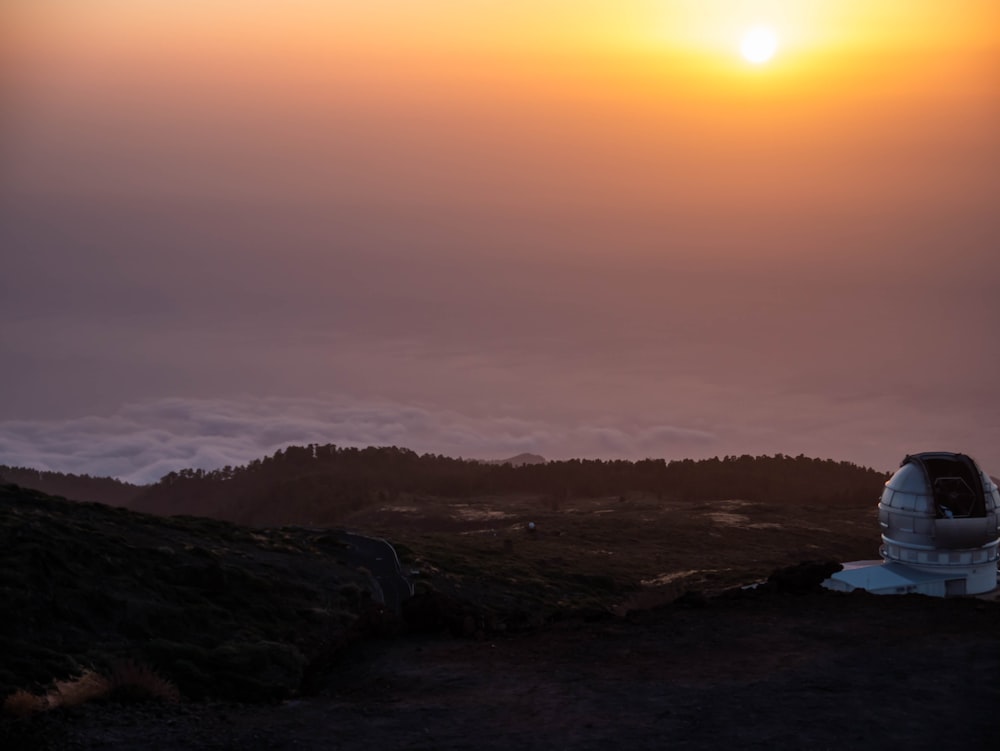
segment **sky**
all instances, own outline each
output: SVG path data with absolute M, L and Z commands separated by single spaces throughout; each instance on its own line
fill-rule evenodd
M 968 452 L 995 476 L 1000 470 L 1000 5 L 990 0 L 324 0 L 6 0 L 0 17 L 0 463 L 150 482 L 173 469 L 241 464 L 289 444 L 390 445 L 466 458 L 501 458 L 529 450 L 549 458 L 688 458 L 748 454 L 804 454 L 892 470 L 908 452 L 944 450 Z M 756 23 L 773 28 L 779 49 L 767 63 L 752 64 L 740 57 L 740 37 Z

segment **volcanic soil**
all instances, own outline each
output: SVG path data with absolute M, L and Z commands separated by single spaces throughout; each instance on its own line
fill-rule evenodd
M 460 504 L 429 499 L 369 510 L 348 522 L 355 529 L 388 536 L 398 544 L 405 569 L 415 575 L 419 591 L 399 619 L 339 600 L 337 618 L 323 624 L 328 636 L 335 622 L 344 624 L 324 649 L 310 643 L 321 631 L 291 633 L 287 627 L 305 612 L 301 605 L 262 636 L 276 655 L 295 649 L 306 665 L 282 695 L 250 704 L 228 698 L 241 677 L 230 663 L 223 690 L 213 693 L 210 683 L 188 681 L 203 695 L 176 703 L 103 700 L 2 721 L 3 748 L 100 749 L 580 749 L 635 748 L 887 749 L 997 748 L 1000 733 L 1000 604 L 990 598 L 881 597 L 828 592 L 817 587 L 830 566 L 798 561 L 871 557 L 877 536 L 870 509 L 781 508 L 731 501 L 672 508 L 645 498 L 615 497 L 542 510 L 532 499 L 486 499 Z M 205 535 L 227 534 L 226 550 L 212 547 L 231 587 L 244 581 L 234 570 L 244 560 L 265 584 L 253 585 L 272 597 L 280 584 L 275 576 L 323 571 L 349 593 L 358 585 L 351 571 L 318 556 L 316 532 L 256 530 L 251 539 L 234 529 L 207 525 Z M 210 546 L 191 537 L 202 523 L 173 521 L 173 555 Z M 117 511 L 115 531 L 138 557 L 129 519 Z M 51 665 L 81 664 L 89 652 L 80 633 L 73 640 L 82 653 L 53 659 Z M 102 655 L 125 638 L 101 621 Z M 140 525 L 153 551 L 162 549 L 151 521 Z M 133 654 L 143 654 L 142 632 L 127 645 Z M 767 579 L 765 567 L 782 571 L 755 588 L 740 587 Z M 175 595 L 160 583 L 161 607 Z M 169 659 L 154 667 L 173 680 Z M 60 525 L 75 513 L 58 505 Z M 41 653 L 42 647 L 22 632 L 18 637 Z M 207 661 L 201 671 L 210 682 L 213 662 Z M 252 680 L 254 663 L 238 663 Z M 46 625 L 48 638 L 55 639 L 58 625 Z
M 87 705 L 48 716 L 32 742 L 73 749 L 468 749 L 632 748 L 887 749 L 995 748 L 1000 738 L 1000 609 L 995 603 L 814 593 L 798 595 L 767 592 L 687 601 L 622 618 L 558 621 L 534 633 L 474 640 L 440 636 L 414 636 L 366 642 L 342 657 L 319 695 L 272 705 L 199 704 Z

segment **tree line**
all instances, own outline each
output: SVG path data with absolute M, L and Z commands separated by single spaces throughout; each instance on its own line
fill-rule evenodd
M 348 513 L 374 503 L 390 502 L 400 497 L 432 496 L 459 499 L 487 495 L 530 494 L 554 506 L 573 497 L 601 497 L 643 493 L 665 502 L 690 502 L 727 499 L 808 504 L 863 504 L 875 501 L 888 475 L 853 463 L 797 456 L 727 456 L 701 460 L 618 460 L 578 459 L 514 466 L 416 452 L 395 446 L 359 448 L 314 444 L 290 447 L 242 466 L 227 466 L 216 470 L 186 469 L 169 473 L 153 485 L 139 486 L 112 479 L 0 466 L 0 479 L 77 500 L 95 501 L 161 514 L 188 514 L 224 518 L 248 524 L 275 524 L 302 521 L 333 524 Z
M 573 497 L 600 497 L 644 492 L 666 502 L 736 499 L 779 503 L 836 504 L 874 503 L 888 475 L 851 463 L 797 456 L 728 456 L 702 460 L 621 460 L 575 459 L 528 465 L 494 464 L 417 452 L 396 446 L 359 448 L 314 444 L 290 447 L 242 466 L 210 470 L 190 469 L 170 473 L 142 492 L 132 507 L 157 513 L 212 515 L 252 524 L 280 523 L 292 519 L 332 523 L 346 513 L 376 502 L 389 502 L 406 493 L 410 497 L 424 495 L 459 499 L 485 495 L 534 494 L 555 503 Z
M 93 477 L 87 474 L 80 475 L 41 470 L 30 468 L 0 465 L 0 481 L 38 490 L 48 494 L 83 501 L 92 501 L 118 506 L 127 506 L 143 492 L 144 486 L 135 485 L 110 477 Z

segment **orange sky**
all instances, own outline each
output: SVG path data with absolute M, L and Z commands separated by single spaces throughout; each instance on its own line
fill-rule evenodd
M 88 192 L 247 193 L 300 197 L 343 193 L 338 177 L 349 174 L 351 199 L 382 201 L 586 206 L 590 209 L 662 212 L 665 203 L 714 212 L 720 198 L 753 215 L 779 205 L 811 213 L 816 205 L 852 207 L 861 185 L 890 205 L 955 201 L 958 188 L 986 186 L 996 172 L 1000 9 L 988 2 L 779 2 L 539 3 L 383 2 L 374 3 L 92 2 L 78 4 L 44 1 L 14 4 L 14 89 L 14 133 L 23 128 L 23 150 L 37 149 L 39 158 L 21 174 L 25 187 L 69 189 L 82 179 Z M 741 22 L 773 17 L 787 45 L 771 64 L 755 70 L 735 54 Z M 115 152 L 106 181 L 89 170 L 63 170 L 60 127 L 94 152 Z M 149 161 L 142 174 L 121 174 L 121 162 Z M 120 158 L 130 148 L 143 154 L 137 159 Z M 960 200 L 983 201 L 983 190 Z
M 972 447 L 940 444 L 963 439 L 961 415 L 1000 427 L 995 346 L 966 351 L 970 341 L 989 342 L 1000 313 L 997 301 L 1000 174 L 1000 5 L 990 0 L 646 0 L 426 1 L 10 0 L 0 11 L 4 112 L 0 121 L 0 217 L 8 226 L 9 269 L 53 288 L 72 284 L 59 313 L 31 313 L 17 289 L 5 298 L 18 323 L 0 334 L 0 343 L 42 372 L 52 347 L 83 347 L 96 379 L 114 363 L 121 382 L 72 397 L 61 381 L 8 373 L 3 408 L 24 417 L 115 408 L 116 399 L 219 395 L 221 389 L 292 397 L 322 389 L 361 400 L 375 397 L 485 415 L 520 415 L 564 425 L 616 419 L 634 431 L 650 420 L 726 435 L 714 448 L 797 452 L 805 429 L 781 422 L 788 406 L 826 416 L 854 403 L 859 419 L 814 450 L 880 463 L 911 447 L 912 435 L 940 436 L 936 448 L 1000 453 L 997 428 L 977 427 Z M 281 372 L 249 367 L 262 298 L 281 322 L 268 341 L 290 359 Z M 738 56 L 739 34 L 752 23 L 773 24 L 782 45 L 771 63 L 752 67 Z M 875 448 L 852 448 L 874 406 L 907 402 L 906 431 L 869 439 Z M 936 333 L 938 351 L 971 364 L 957 371 L 894 339 L 908 327 Z M 921 418 L 927 395 L 955 390 L 977 400 Z M 435 364 L 449 357 L 476 364 L 459 387 L 435 378 Z M 190 318 L 215 322 L 216 345 L 186 346 Z M 335 331 L 350 363 L 314 343 Z M 174 377 L 147 371 L 161 356 Z M 753 432 L 771 418 L 773 441 Z M 515 263 L 538 284 L 505 270 Z M 111 351 L 108 337 L 134 343 Z M 184 282 L 180 265 L 201 269 Z M 553 391 L 537 383 L 576 382 Z M 137 342 L 160 341 L 153 355 Z

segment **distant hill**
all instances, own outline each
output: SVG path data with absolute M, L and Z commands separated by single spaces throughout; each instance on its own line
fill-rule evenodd
M 522 453 L 506 459 L 490 460 L 485 463 L 497 465 L 508 464 L 514 467 L 527 465 L 544 464 L 548 461 L 540 455 L 528 453 Z
M 53 495 L 80 501 L 98 502 L 114 506 L 129 506 L 143 490 L 144 486 L 135 485 L 108 477 L 95 477 L 39 470 L 29 468 L 0 465 L 0 480 Z
M 20 468 L 0 467 L 0 476 L 8 482 L 77 500 L 94 501 L 161 515 L 197 515 L 252 525 L 311 524 L 335 525 L 351 513 L 373 504 L 387 504 L 402 496 L 455 498 L 509 494 L 530 495 L 556 502 L 573 497 L 595 497 L 642 493 L 667 501 L 694 501 L 736 499 L 808 504 L 874 504 L 888 475 L 851 463 L 797 456 L 730 456 L 701 460 L 582 460 L 548 461 L 535 454 L 522 454 L 504 460 L 485 462 L 418 453 L 399 447 L 348 448 L 313 444 L 306 446 L 292 446 L 242 466 L 215 470 L 187 469 L 170 473 L 154 484 L 140 487 L 109 478 L 70 475 Z
M 160 514 L 187 514 L 207 516 L 253 525 L 306 524 L 335 525 L 351 513 L 374 504 L 388 504 L 401 497 L 432 496 L 450 498 L 511 494 L 534 495 L 541 500 L 557 501 L 573 497 L 619 496 L 628 493 L 645 493 L 665 501 L 696 501 L 725 499 L 764 500 L 777 503 L 822 504 L 874 504 L 888 475 L 850 463 L 784 455 L 727 457 L 704 460 L 574 460 L 537 463 L 486 463 L 415 452 L 399 447 L 340 448 L 334 445 L 291 446 L 241 467 L 211 471 L 191 470 L 170 473 L 155 484 L 144 488 L 128 505 L 136 510 Z

